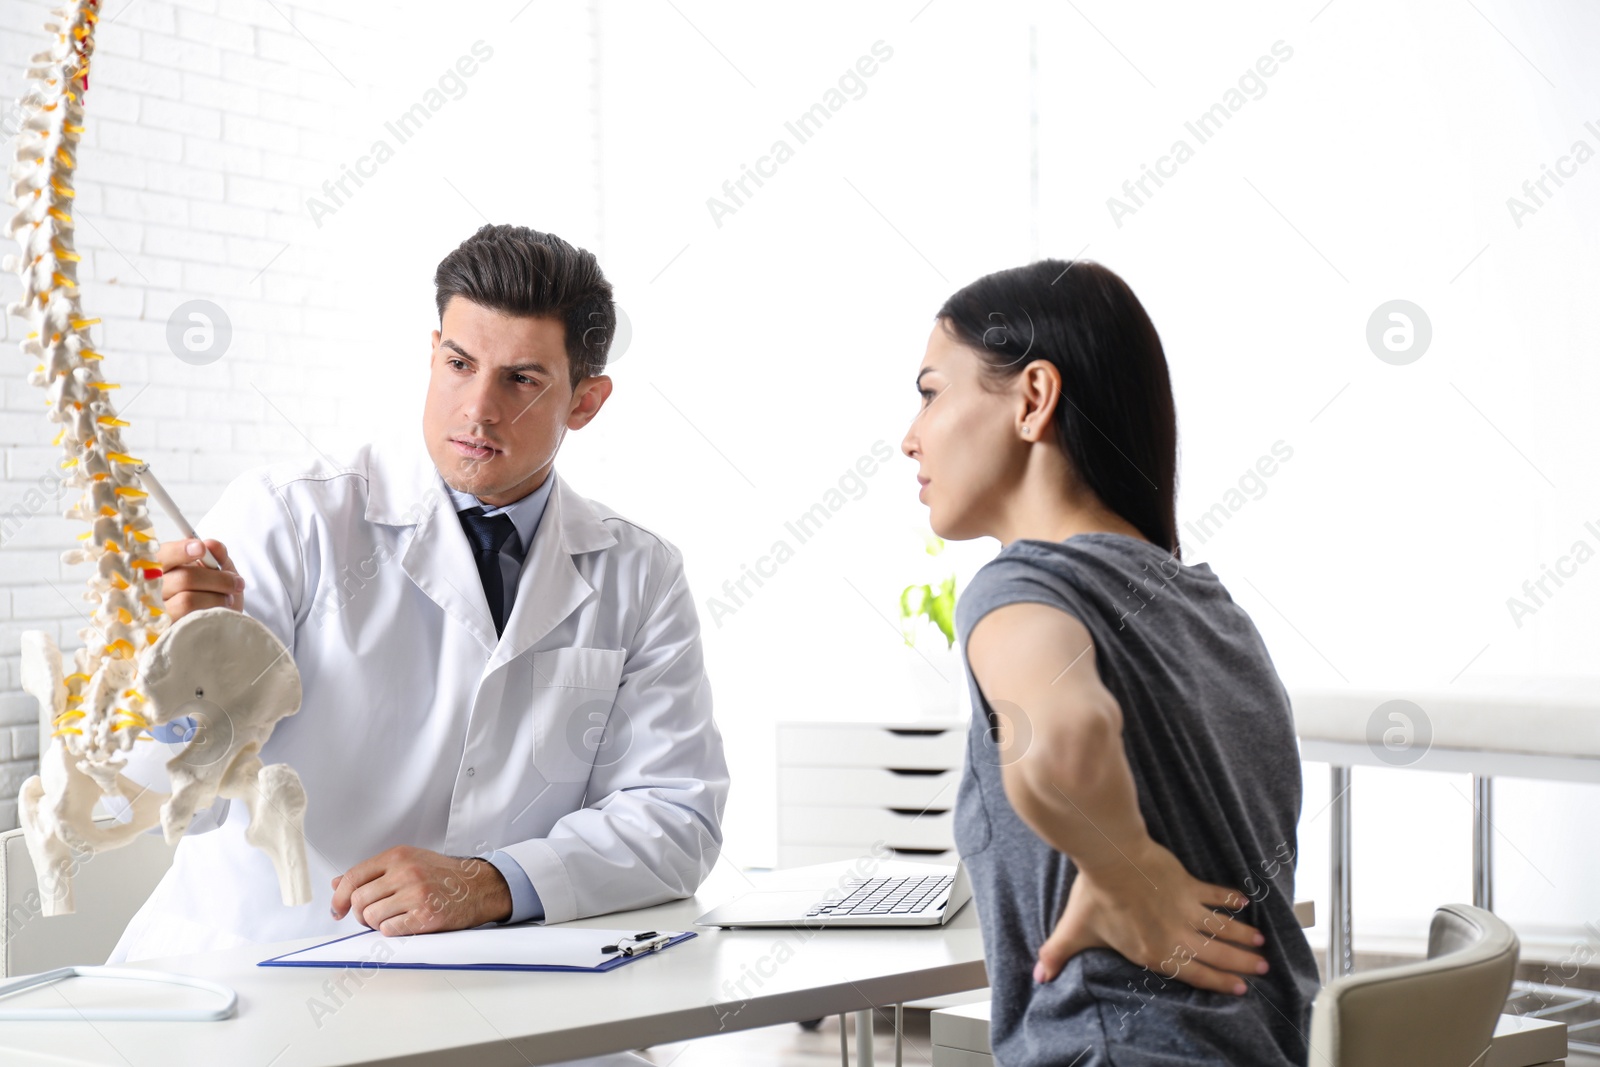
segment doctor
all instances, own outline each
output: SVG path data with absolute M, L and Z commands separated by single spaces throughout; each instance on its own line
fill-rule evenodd
M 259 468 L 233 481 L 201 524 L 222 571 L 200 565 L 198 540 L 162 544 L 163 594 L 171 616 L 225 604 L 269 625 L 295 659 L 304 685 L 300 712 L 280 721 L 261 758 L 293 766 L 309 794 L 304 830 L 315 898 L 308 907 L 284 907 L 269 858 L 246 842 L 243 804 L 209 813 L 217 828 L 183 838 L 171 869 L 125 931 L 112 962 L 372 929 L 388 935 L 537 919 L 553 923 L 691 896 L 716 862 L 729 779 L 703 664 L 697 616 L 678 549 L 649 530 L 576 493 L 552 466 L 565 433 L 593 420 L 613 389 L 603 372 L 616 317 L 610 287 L 592 254 L 527 227 L 484 226 L 444 259 L 435 273 L 440 326 L 434 333 L 420 447 L 391 450 L 365 445 L 341 463 L 322 459 Z M 164 787 L 159 775 L 176 744 L 139 745 L 145 782 Z

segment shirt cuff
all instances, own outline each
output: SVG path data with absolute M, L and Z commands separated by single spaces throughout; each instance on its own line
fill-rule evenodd
M 521 865 L 507 853 L 496 850 L 478 857 L 494 865 L 504 878 L 509 888 L 512 901 L 511 915 L 502 924 L 511 924 L 544 918 L 544 911 L 541 900 L 530 879 Z

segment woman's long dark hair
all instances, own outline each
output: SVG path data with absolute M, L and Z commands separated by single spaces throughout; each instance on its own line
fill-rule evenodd
M 952 295 L 937 314 L 961 341 L 976 351 L 989 381 L 1008 381 L 1034 360 L 1048 360 L 1060 373 L 1063 390 L 1052 419 L 1058 442 L 1081 481 L 1110 509 L 1155 543 L 1181 559 L 1175 521 L 1177 429 L 1168 369 L 1158 333 L 1135 294 L 1117 274 L 1094 261 L 1049 259 L 983 276 Z

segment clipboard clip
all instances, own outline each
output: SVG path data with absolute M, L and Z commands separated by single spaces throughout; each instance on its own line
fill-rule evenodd
M 625 958 L 658 950 L 670 943 L 672 939 L 671 934 L 659 934 L 655 931 L 648 931 L 625 938 L 619 939 L 618 943 L 604 946 L 600 950 L 605 953 L 613 953 L 620 952 Z

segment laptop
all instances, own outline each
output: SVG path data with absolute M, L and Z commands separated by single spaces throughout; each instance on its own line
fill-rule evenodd
M 962 862 L 953 867 L 915 864 L 917 869 L 884 876 L 839 878 L 836 866 L 823 865 L 812 888 L 754 891 L 742 895 L 694 919 L 696 925 L 720 927 L 862 927 L 936 926 L 945 924 L 971 897 L 971 885 Z

